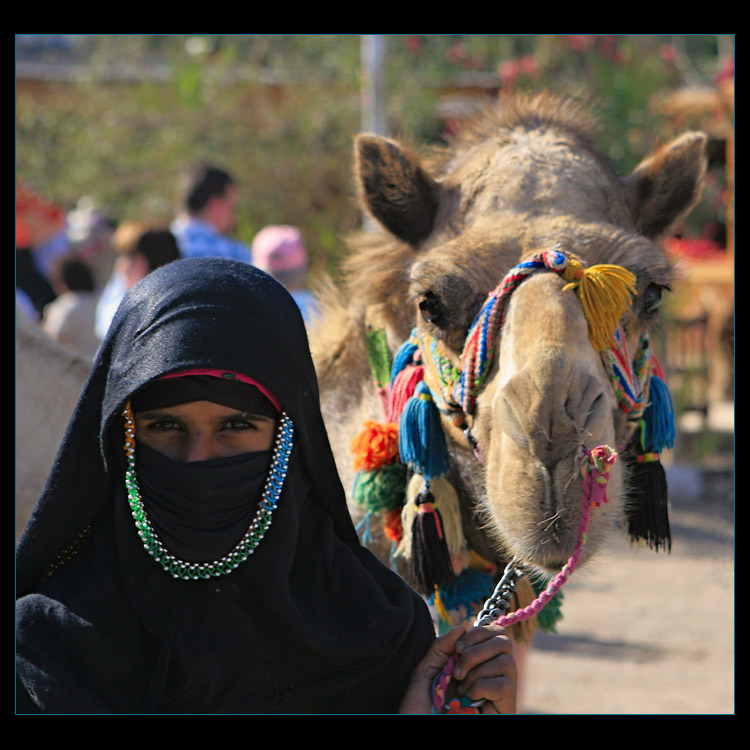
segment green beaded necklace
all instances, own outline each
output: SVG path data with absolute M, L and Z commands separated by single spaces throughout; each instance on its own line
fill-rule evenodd
M 228 574 L 234 570 L 253 553 L 271 524 L 272 514 L 276 507 L 288 469 L 288 462 L 293 444 L 293 423 L 286 413 L 282 412 L 272 456 L 272 461 L 260 504 L 251 523 L 239 543 L 227 554 L 215 561 L 203 562 L 191 562 L 178 559 L 169 553 L 154 530 L 148 517 L 138 487 L 135 466 L 135 424 L 132 410 L 129 402 L 122 414 L 125 421 L 125 450 L 127 465 L 125 480 L 129 504 L 136 528 L 145 549 L 164 570 L 175 578 L 186 580 L 201 580 Z

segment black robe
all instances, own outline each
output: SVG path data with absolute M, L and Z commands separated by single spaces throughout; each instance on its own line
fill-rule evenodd
M 424 603 L 409 587 L 358 543 L 322 420 L 316 380 L 303 322 L 295 302 L 277 282 L 248 264 L 214 259 L 180 260 L 150 274 L 128 293 L 113 321 L 72 418 L 44 492 L 17 550 L 17 713 L 395 713 L 413 669 L 433 640 L 433 627 Z M 295 439 L 289 470 L 272 524 L 255 553 L 233 573 L 201 582 L 172 579 L 142 548 L 125 498 L 122 409 L 132 395 L 165 374 L 193 367 L 221 368 L 246 374 L 271 389 L 295 424 Z

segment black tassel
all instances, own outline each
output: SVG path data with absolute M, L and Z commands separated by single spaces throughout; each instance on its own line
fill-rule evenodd
M 664 469 L 657 453 L 636 453 L 631 466 L 630 483 L 630 500 L 626 513 L 629 534 L 631 541 L 644 541 L 657 552 L 662 547 L 666 552 L 671 552 L 671 535 L 668 511 L 667 482 Z
M 423 491 L 415 500 L 419 508 L 414 520 L 412 530 L 412 549 L 410 569 L 412 586 L 423 595 L 428 596 L 434 593 L 435 588 L 449 584 L 455 578 L 440 512 L 433 506 L 434 496 L 428 491 Z

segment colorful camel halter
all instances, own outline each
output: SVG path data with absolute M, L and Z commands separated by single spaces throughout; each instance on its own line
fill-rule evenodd
M 602 357 L 622 411 L 632 424 L 635 437 L 625 452 L 632 459 L 631 482 L 635 489 L 636 510 L 628 520 L 632 539 L 646 539 L 653 547 L 667 546 L 669 538 L 663 470 L 658 462 L 658 452 L 674 440 L 671 402 L 645 335 L 631 358 L 624 334 L 618 325 L 635 292 L 635 276 L 620 266 L 598 265 L 586 269 L 576 257 L 555 249 L 538 254 L 512 269 L 485 302 L 470 329 L 457 367 L 443 352 L 441 342 L 416 329 L 395 355 L 388 374 L 389 355 L 382 331 L 373 330 L 368 333 L 369 358 L 384 405 L 385 423 L 367 422 L 364 431 L 352 442 L 357 472 L 354 496 L 371 513 L 383 513 L 386 531 L 396 546 L 396 554 L 410 561 L 411 584 L 431 600 L 442 619 L 446 620 L 457 585 L 471 591 L 471 604 L 477 600 L 474 565 L 463 563 L 472 556 L 462 532 L 458 495 L 446 477 L 450 469 L 450 458 L 441 416 L 463 429 L 471 444 L 470 423 L 476 411 L 477 396 L 487 380 L 511 293 L 528 277 L 537 272 L 557 272 L 567 283 L 561 291 L 575 290 L 589 325 L 589 340 Z
M 424 331 L 414 331 L 424 362 L 425 376 L 438 407 L 445 414 L 472 417 L 476 410 L 477 398 L 489 373 L 511 295 L 525 279 L 541 271 L 555 271 L 568 283 L 562 291 L 575 290 L 588 323 L 590 341 L 595 350 L 604 353 L 623 410 L 639 413 L 646 398 L 646 377 L 649 353 L 648 338 L 642 340 L 637 361 L 631 364 L 624 336 L 618 328 L 619 320 L 631 304 L 635 288 L 635 275 L 620 266 L 603 264 L 585 268 L 576 257 L 558 250 L 550 250 L 536 255 L 512 269 L 497 288 L 490 293 L 468 332 L 457 369 L 442 351 L 441 343 Z
M 470 423 L 476 411 L 477 398 L 490 371 L 511 295 L 525 279 L 538 272 L 551 271 L 558 273 L 567 283 L 561 291 L 575 290 L 588 324 L 590 343 L 600 355 L 619 405 L 629 424 L 628 439 L 632 439 L 627 452 L 636 464 L 631 473 L 633 502 L 628 511 L 629 532 L 633 540 L 645 540 L 655 549 L 671 546 L 666 503 L 666 486 L 659 452 L 674 445 L 673 405 L 660 366 L 651 351 L 649 335 L 643 334 L 633 354 L 629 352 L 625 332 L 618 326 L 622 315 L 630 307 L 635 290 L 635 275 L 620 266 L 603 264 L 585 268 L 579 259 L 568 253 L 553 249 L 534 256 L 512 269 L 486 300 L 468 332 L 458 367 L 445 355 L 442 343 L 424 330 L 415 329 L 410 343 L 420 354 L 424 384 L 419 386 L 421 399 L 432 399 L 438 411 L 461 429 L 479 457 L 481 450 L 472 437 Z M 442 452 L 442 442 L 437 440 L 435 444 Z

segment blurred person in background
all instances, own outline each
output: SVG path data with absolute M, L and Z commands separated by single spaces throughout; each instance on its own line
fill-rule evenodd
M 58 342 L 79 353 L 91 358 L 95 356 L 99 343 L 94 327 L 98 295 L 92 271 L 89 265 L 75 254 L 71 254 L 58 262 L 53 270 L 52 284 L 57 295 L 56 299 L 45 307 L 41 323 L 43 329 Z
M 49 281 L 54 263 L 69 252 L 70 246 L 67 234 L 67 224 L 65 210 L 57 204 L 43 198 L 25 185 L 17 184 L 16 193 L 17 247 L 30 249 L 33 266 L 38 274 Z M 19 243 L 18 226 L 22 227 L 22 238 Z
M 236 211 L 238 196 L 237 184 L 229 173 L 213 165 L 200 163 L 190 167 L 181 175 L 178 185 L 178 214 L 170 227 L 179 245 L 181 257 L 218 257 L 252 263 L 251 250 L 242 243 L 229 238 L 237 224 Z
M 67 237 L 70 249 L 74 253 L 87 264 L 91 271 L 96 289 L 102 290 L 112 271 L 113 260 L 111 246 L 111 242 L 114 231 L 114 226 L 112 222 L 100 213 L 93 199 L 88 196 L 83 196 L 77 202 L 74 208 L 67 215 Z
M 254 265 L 275 278 L 286 288 L 297 304 L 307 325 L 314 318 L 316 309 L 316 298 L 306 287 L 309 265 L 308 256 L 300 230 L 294 226 L 282 225 L 272 225 L 264 228 L 257 233 L 253 241 L 252 249 Z
M 102 293 L 97 306 L 95 331 L 99 342 L 103 339 L 120 302 L 127 291 L 138 281 L 154 270 L 179 258 L 180 252 L 175 237 L 169 229 L 153 226 L 147 223 L 129 221 L 122 224 L 116 231 L 112 239 L 112 244 L 116 257 L 111 276 Z
M 55 299 L 55 293 L 50 282 L 48 272 L 54 260 L 67 253 L 69 247 L 65 231 L 65 214 L 61 208 L 42 199 L 23 185 L 16 185 L 16 255 L 15 259 L 16 297 L 21 307 L 32 320 L 39 321 L 45 306 Z

